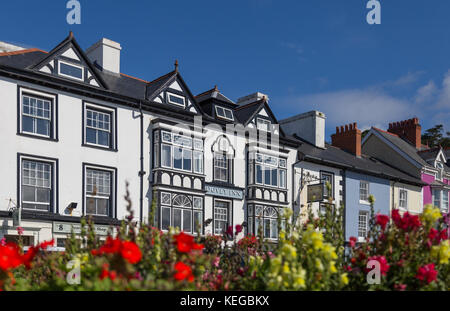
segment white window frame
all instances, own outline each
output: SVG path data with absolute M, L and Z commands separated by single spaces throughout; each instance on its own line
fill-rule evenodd
M 169 92 L 167 92 L 167 99 L 168 103 L 172 104 L 185 108 L 186 106 L 186 98 L 182 96 Z M 180 104 L 176 102 L 171 101 L 170 96 L 173 96 L 183 100 L 183 105 Z
M 359 202 L 363 204 L 368 204 L 370 203 L 368 199 L 370 195 L 370 184 L 369 182 L 364 180 L 360 180 L 359 189 Z M 364 184 L 367 185 L 367 197 L 365 198 L 361 198 L 361 193 L 362 187 L 360 187 Z
M 357 222 L 358 228 L 357 226 L 358 232 L 358 240 L 361 242 L 365 240 L 367 236 L 369 223 L 369 212 L 367 211 L 362 211 L 360 210 L 358 214 L 358 224 Z M 365 227 L 363 228 L 362 225 L 362 221 L 361 217 L 365 217 Z M 365 235 L 363 236 L 360 234 L 362 230 L 364 230 Z
M 275 156 L 260 154 L 262 153 L 255 153 L 255 165 L 254 176 L 255 184 L 260 185 L 264 185 L 262 186 L 267 187 L 281 189 L 286 189 L 287 185 L 287 168 L 285 168 L 287 160 L 283 158 L 279 158 Z M 272 172 L 273 168 L 277 170 L 277 186 L 272 185 L 272 176 L 273 178 Z M 258 182 L 257 177 L 257 167 L 259 166 L 261 167 L 262 177 L 262 183 Z M 266 185 L 265 174 L 265 170 L 270 170 L 270 183 Z M 273 164 L 265 161 L 269 158 L 272 158 L 276 160 L 277 164 Z M 285 178 L 283 179 L 284 187 L 282 187 L 281 182 L 281 171 L 284 171 Z M 259 156 L 262 160 L 257 160 Z
M 227 205 L 226 226 L 230 226 L 231 215 L 231 211 L 232 201 L 220 199 L 214 199 L 213 212 L 213 220 L 214 218 L 213 225 L 213 235 L 220 235 L 224 233 L 220 232 L 222 233 L 216 233 L 216 221 L 220 221 L 223 222 L 223 220 L 217 220 L 215 216 L 216 215 L 215 211 L 216 207 L 216 202 L 220 202 L 228 204 Z M 217 208 L 223 209 L 223 207 L 219 207 Z M 225 231 L 227 229 L 226 227 Z
M 83 185 L 84 183 L 83 196 L 83 200 L 84 206 L 83 215 L 88 215 L 105 217 L 112 218 L 116 217 L 115 213 L 116 199 L 116 191 L 117 193 L 116 184 L 116 173 L 117 175 L 116 169 L 88 164 L 83 164 L 84 168 L 84 178 Z M 93 170 L 106 172 L 110 173 L 111 178 L 110 179 L 110 207 L 109 205 L 110 211 L 110 215 L 107 216 L 99 214 L 87 214 L 87 202 L 88 198 L 87 191 L 87 170 Z
M 445 213 L 448 213 L 449 211 L 449 201 L 450 193 L 449 191 L 444 189 L 442 192 L 441 199 L 442 197 L 441 204 L 442 204 L 441 211 Z M 444 200 L 444 193 L 446 193 L 446 200 Z
M 408 191 L 405 189 L 399 189 L 399 209 L 406 210 L 408 210 Z M 402 200 L 402 194 L 403 193 L 405 194 L 405 198 L 406 199 Z M 402 201 L 405 201 L 404 202 L 404 205 L 406 206 L 402 206 Z
M 160 167 L 165 168 L 197 174 L 203 175 L 205 170 L 204 159 L 204 151 L 203 140 L 199 139 L 196 139 L 186 135 L 179 134 L 168 132 L 170 131 L 161 130 L 161 140 L 159 149 L 160 155 Z M 176 148 L 182 150 L 182 168 L 175 168 L 174 166 L 175 158 L 174 154 Z M 164 165 L 163 162 L 163 146 L 167 146 L 170 148 L 171 152 L 170 166 Z M 196 167 L 194 158 L 195 154 L 202 154 L 202 163 L 201 172 L 196 171 Z M 185 152 L 189 152 L 191 156 L 191 170 L 184 169 L 184 158 Z M 175 136 L 180 136 L 190 140 L 189 146 L 175 142 Z M 201 142 L 202 147 L 196 146 L 195 142 Z M 167 139 L 165 139 L 165 134 L 170 136 L 170 141 Z
M 58 202 L 56 201 L 58 185 L 56 181 L 58 180 L 57 177 L 58 172 L 57 169 L 58 164 L 56 159 L 52 159 L 34 156 L 23 155 L 21 153 L 18 158 L 19 172 L 19 193 L 18 204 L 22 207 L 23 195 L 22 191 L 23 183 L 23 161 L 39 162 L 45 164 L 50 164 L 50 176 L 50 199 L 48 211 L 35 209 L 25 209 L 28 210 L 41 212 L 54 213 L 57 211 Z M 34 202 L 27 202 L 31 204 L 37 204 Z
M 84 75 L 85 77 L 85 68 L 82 66 L 77 65 L 67 62 L 59 60 L 58 63 L 58 74 L 61 76 L 76 80 L 85 82 Z M 82 71 L 82 79 L 62 73 L 61 72 L 61 64 L 63 64 L 81 69 Z
M 107 150 L 113 150 L 117 149 L 117 145 L 116 128 L 117 127 L 116 120 L 116 110 L 112 108 L 98 105 L 91 103 L 85 102 L 83 109 L 84 118 L 83 135 L 83 142 L 85 146 L 91 146 L 101 148 Z M 87 111 L 89 110 L 94 111 L 98 113 L 109 114 L 110 120 L 109 132 L 110 136 L 110 145 L 107 146 L 95 143 L 87 142 L 87 127 L 88 129 L 87 120 Z M 107 131 L 101 129 L 95 128 L 91 126 L 92 129 L 99 131 Z
M 18 120 L 19 126 L 18 130 L 20 134 L 28 135 L 33 136 L 40 137 L 48 139 L 57 139 L 57 95 L 50 94 L 29 89 L 21 87 L 19 89 L 19 116 Z M 23 96 L 31 97 L 35 96 L 40 99 L 50 101 L 50 132 L 48 136 L 36 133 L 28 132 L 23 130 Z M 35 118 L 40 118 L 38 117 L 32 117 Z
M 261 118 L 257 118 L 257 129 L 260 130 L 267 132 L 271 132 L 272 122 L 269 120 Z M 268 125 L 264 128 L 261 128 L 260 124 L 263 124 Z
M 230 181 L 230 159 L 229 159 L 227 154 L 218 153 L 214 153 L 213 156 L 213 178 L 215 181 L 228 182 Z M 215 173 L 216 167 L 221 170 L 225 170 L 226 174 L 226 178 L 225 180 L 218 177 Z M 225 167 L 216 165 L 216 156 L 221 156 L 225 158 Z
M 215 106 L 216 116 L 222 119 L 233 121 L 234 121 L 234 115 L 232 110 L 231 109 L 220 106 Z M 226 111 L 229 111 L 232 117 L 230 118 L 226 117 Z M 218 111 L 219 108 L 223 110 L 223 115 L 220 115 Z

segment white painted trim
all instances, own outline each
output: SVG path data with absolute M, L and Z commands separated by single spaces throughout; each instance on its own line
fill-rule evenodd
M 67 62 L 59 60 L 58 65 L 58 75 L 72 79 L 85 82 L 84 76 L 85 72 L 85 68 L 82 66 L 77 65 Z M 82 77 L 81 79 L 73 76 L 68 75 L 61 73 L 61 65 L 62 63 L 67 65 L 70 66 L 78 68 L 82 70 Z
M 168 103 L 172 104 L 185 108 L 186 106 L 186 98 L 182 96 L 178 95 L 175 94 L 170 92 L 166 92 L 167 94 L 167 99 Z M 174 102 L 170 100 L 170 96 L 172 96 L 182 99 L 184 104 L 182 105 L 178 103 Z

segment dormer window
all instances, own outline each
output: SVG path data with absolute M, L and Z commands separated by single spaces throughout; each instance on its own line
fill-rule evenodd
M 270 132 L 271 130 L 271 122 L 269 120 L 258 118 L 257 121 L 257 126 L 259 130 L 264 130 L 262 131 Z
M 71 64 L 65 62 L 59 61 L 59 74 L 62 76 L 77 80 L 84 81 L 84 68 L 80 66 L 78 66 Z
M 232 110 L 230 109 L 218 106 L 215 107 L 216 111 L 216 116 L 220 118 L 232 121 L 234 121 L 234 118 Z
M 172 104 L 180 106 L 184 108 L 185 106 L 185 98 L 181 96 L 170 93 L 167 93 L 168 102 Z

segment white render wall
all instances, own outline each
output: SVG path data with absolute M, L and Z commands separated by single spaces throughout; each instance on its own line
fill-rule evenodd
M 59 163 L 58 175 L 59 179 L 58 188 L 59 214 L 68 216 L 65 212 L 67 206 L 72 202 L 79 203 L 72 216 L 82 216 L 83 184 L 82 163 L 117 168 L 117 219 L 122 220 L 126 215 L 126 202 L 123 197 L 126 191 L 125 181 L 131 183 L 129 187 L 136 221 L 140 220 L 139 209 L 140 181 L 138 173 L 140 169 L 140 119 L 138 110 L 63 92 L 37 85 L 0 78 L 0 116 L 2 116 L 0 128 L 0 171 L 3 175 L 0 179 L 0 211 L 8 211 L 8 199 L 17 200 L 17 153 L 58 159 Z M 45 93 L 58 94 L 58 142 L 17 135 L 18 108 L 18 85 Z M 83 100 L 89 103 L 117 108 L 117 152 L 82 146 L 82 120 Z M 144 112 L 144 170 L 146 174 L 144 178 L 143 220 L 147 221 L 152 192 L 151 174 L 152 156 L 152 119 L 159 117 Z M 234 163 L 234 186 L 246 189 L 247 155 L 248 150 L 246 137 L 228 137 L 237 154 Z M 66 236 L 53 233 L 52 221 L 22 219 L 24 235 L 35 237 L 35 243 L 54 238 L 62 238 Z M 206 182 L 211 182 L 213 174 L 212 147 L 218 136 L 225 134 L 219 126 L 204 128 L 206 137 L 204 150 Z M 287 157 L 287 198 L 292 208 L 292 165 L 296 160 L 296 150 L 292 148 L 287 153 L 260 150 L 258 151 L 271 155 Z M 247 201 L 233 199 L 233 225 L 245 223 Z M 5 234 L 12 235 L 17 234 L 11 219 L 0 219 L 4 229 L 0 228 L 0 240 Z M 205 220 L 213 217 L 213 197 L 205 195 Z M 212 234 L 212 225 L 205 228 L 205 234 Z M 186 189 L 178 191 L 189 193 L 191 189 Z
M 60 92 L 55 90 L 21 82 L 20 85 L 44 92 L 58 93 L 58 135 L 59 141 L 50 141 L 17 135 L 17 111 L 18 101 L 17 94 L 18 84 L 12 81 L 0 77 L 0 92 L 1 96 L 0 113 L 2 117 L 0 125 L 0 171 L 3 175 L 0 179 L 0 210 L 4 211 L 8 210 L 8 200 L 12 199 L 15 203 L 17 199 L 17 153 L 44 157 L 55 158 L 59 160 L 59 183 L 58 187 L 59 195 L 59 213 L 66 216 L 65 209 L 72 202 L 77 202 L 78 206 L 72 215 L 80 217 L 82 208 L 82 162 L 117 168 L 117 218 L 122 219 L 126 216 L 125 201 L 122 197 L 125 193 L 125 179 L 130 183 L 129 189 L 131 193 L 136 220 L 139 219 L 139 178 L 138 173 L 140 169 L 139 155 L 140 145 L 140 128 L 139 111 L 134 111 L 127 107 L 117 107 L 118 139 L 118 152 L 102 150 L 82 146 L 82 99 L 90 103 L 113 106 L 108 103 Z M 144 140 L 146 150 L 150 150 L 149 140 Z M 149 161 L 145 161 L 145 171 L 149 172 Z M 150 118 L 147 114 L 144 124 L 149 124 Z M 49 237 L 51 234 L 41 233 L 45 239 Z M 148 206 L 148 201 L 144 202 L 144 206 Z
M 344 201 L 340 193 L 344 193 L 343 188 L 341 184 L 343 178 L 339 169 L 325 166 L 309 162 L 303 161 L 296 164 L 295 169 L 295 189 L 297 189 L 295 196 L 295 202 L 297 203 L 297 207 L 300 206 L 302 214 L 306 210 L 308 205 L 307 198 L 307 187 L 304 187 L 302 193 L 299 192 L 300 188 L 300 184 L 302 177 L 302 173 L 304 175 L 308 173 L 316 178 L 320 179 L 320 172 L 322 171 L 329 172 L 334 174 L 333 204 L 338 207 L 340 207 L 341 200 Z M 319 215 L 318 214 L 320 202 L 312 202 L 311 205 L 312 210 L 315 215 Z M 320 183 L 320 181 L 313 181 L 308 184 L 315 184 Z M 303 216 L 301 220 L 306 220 Z

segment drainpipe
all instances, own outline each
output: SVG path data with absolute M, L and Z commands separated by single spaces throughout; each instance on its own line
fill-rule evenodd
M 397 182 L 398 181 L 394 181 L 392 187 L 392 206 L 389 212 L 392 213 L 393 208 L 394 210 L 395 204 L 395 185 Z
M 140 197 L 139 201 L 140 213 L 140 222 L 142 225 L 143 221 L 143 192 L 144 176 L 146 173 L 144 170 L 144 149 L 143 151 L 144 145 L 144 121 L 142 107 L 142 101 L 139 101 L 140 121 L 140 169 L 139 173 L 140 181 Z
M 292 187 L 291 194 L 292 200 L 291 198 L 293 213 L 294 211 L 294 204 L 295 194 L 294 190 L 295 186 L 295 166 L 301 162 L 303 161 L 303 159 L 302 157 L 298 157 L 298 159 L 294 164 L 293 162 L 291 170 L 292 174 Z M 300 202 L 300 198 L 299 200 L 299 207 L 298 205 L 299 211 L 299 216 L 301 207 Z M 301 168 L 301 176 L 303 176 L 303 168 Z M 293 215 L 293 219 L 294 221 L 295 214 L 294 212 Z M 303 185 L 299 185 L 300 187 Z

